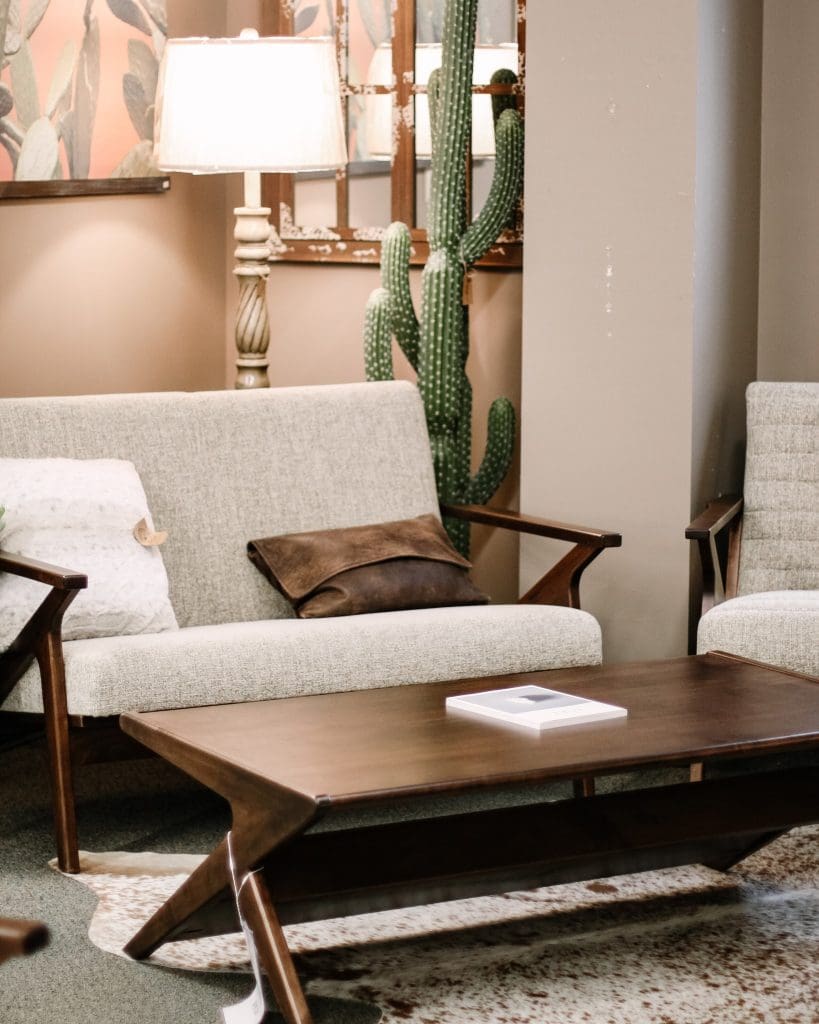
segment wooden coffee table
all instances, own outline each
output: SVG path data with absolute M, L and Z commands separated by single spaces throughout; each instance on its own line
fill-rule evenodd
M 691 658 L 504 676 L 121 716 L 122 729 L 230 801 L 233 815 L 230 844 L 240 888 L 239 902 L 282 1012 L 289 1024 L 309 1024 L 311 1017 L 280 925 L 290 923 L 688 863 L 702 863 L 724 870 L 794 826 L 819 821 L 819 767 L 763 771 L 700 781 L 702 766 L 742 756 L 765 757 L 819 748 L 819 681 L 717 653 Z M 628 707 L 628 718 L 534 732 L 445 711 L 446 695 L 532 682 Z M 238 929 L 226 838 L 130 941 L 125 952 L 144 958 L 163 942 Z M 303 834 L 320 819 L 401 801 L 422 801 L 436 794 L 455 798 L 454 814 Z M 508 787 L 575 779 L 575 799 L 467 813 L 458 803 L 488 787 Z M 594 796 L 594 776 L 657 765 L 693 765 L 690 782 Z

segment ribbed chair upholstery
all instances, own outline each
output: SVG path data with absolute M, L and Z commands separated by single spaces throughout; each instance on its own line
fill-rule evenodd
M 697 631 L 696 651 L 721 650 L 819 677 L 819 383 L 790 383 L 756 382 L 747 389 L 747 455 L 742 499 L 724 498 L 714 502 L 687 530 L 687 537 L 698 541 L 703 558 L 704 579 L 703 612 Z M 721 547 L 717 538 L 726 530 L 729 542 Z

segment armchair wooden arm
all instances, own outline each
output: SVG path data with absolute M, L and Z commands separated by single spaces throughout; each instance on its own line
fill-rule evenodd
M 622 536 L 617 533 L 528 516 L 511 510 L 493 508 L 481 505 L 441 505 L 442 514 L 449 517 L 574 543 L 574 547 L 559 561 L 520 599 L 520 603 L 541 603 L 580 608 L 579 585 L 582 573 L 604 548 L 622 546 Z
M 61 630 L 64 613 L 82 588 L 88 587 L 86 575 L 16 554 L 0 551 L 0 570 L 41 582 L 51 587 L 42 602 L 7 650 L 0 654 L 0 706 L 35 659 L 39 665 L 54 795 L 55 817 L 59 867 L 65 871 L 77 872 L 79 868 L 73 786 L 71 767 L 69 729 Z
M 12 957 L 27 955 L 34 952 L 47 944 L 49 936 L 47 928 L 40 922 L 0 918 L 0 964 Z
M 700 616 L 725 599 L 736 596 L 742 524 L 743 501 L 741 497 L 730 495 L 720 497 L 708 503 L 705 510 L 686 528 L 685 537 L 697 543 L 702 571 L 702 592 L 700 596 Z M 727 530 L 727 543 L 723 543 L 722 534 Z

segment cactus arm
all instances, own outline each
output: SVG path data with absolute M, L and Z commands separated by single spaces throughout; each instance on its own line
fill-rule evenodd
M 510 401 L 505 398 L 497 398 L 490 407 L 487 426 L 487 442 L 483 460 L 475 476 L 470 480 L 467 492 L 467 503 L 485 504 L 497 490 L 509 469 L 513 458 L 515 437 L 515 413 Z
M 512 94 L 493 94 L 491 98 L 492 102 L 493 121 L 496 125 L 502 113 L 508 109 L 517 110 L 517 98 Z M 502 68 L 494 72 L 490 80 L 490 85 L 515 85 L 518 81 L 518 77 L 512 69 Z
M 496 164 L 490 191 L 482 211 L 465 233 L 461 246 L 461 257 L 466 265 L 471 265 L 486 253 L 508 221 L 519 196 L 523 177 L 524 132 L 522 122 L 517 111 L 508 108 L 501 115 L 496 125 Z
M 409 277 L 411 238 L 408 227 L 400 222 L 394 222 L 387 230 L 382 245 L 382 259 L 381 268 L 382 288 L 388 293 L 390 326 L 400 347 L 413 368 L 417 372 L 420 329 L 411 294 Z
M 365 369 L 367 381 L 382 381 L 394 379 L 391 342 L 392 338 L 389 313 L 390 297 L 385 289 L 379 288 L 372 292 L 366 306 L 364 334 Z

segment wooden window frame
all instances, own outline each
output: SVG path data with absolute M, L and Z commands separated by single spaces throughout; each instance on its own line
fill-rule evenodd
M 294 223 L 295 179 L 293 174 L 267 174 L 262 176 L 262 203 L 271 209 L 271 221 L 282 242 L 282 249 L 273 257 L 276 261 L 333 263 L 366 265 L 380 263 L 381 237 L 387 225 L 374 229 L 350 227 L 349 222 L 349 171 L 345 168 L 335 173 L 337 225 L 319 228 L 302 228 Z M 411 226 L 412 247 L 411 262 L 415 265 L 425 264 L 429 251 L 426 229 L 416 227 L 416 166 L 414 128 L 400 118 L 397 140 L 391 166 L 391 220 L 403 222 Z M 396 104 L 403 108 L 426 89 L 413 85 L 416 30 L 416 0 L 395 0 L 392 49 Z M 336 24 L 344 30 L 335 32 L 345 126 L 348 122 L 349 96 L 369 94 L 392 94 L 390 86 L 354 85 L 346 81 L 347 55 L 345 45 L 350 0 L 335 0 Z M 518 206 L 515 230 L 506 233 L 479 262 L 477 266 L 518 270 L 522 265 L 522 204 Z M 517 0 L 518 82 L 515 86 L 475 86 L 472 91 L 481 94 L 515 94 L 521 115 L 524 111 L 526 32 L 526 0 Z M 263 35 L 291 35 L 293 31 L 293 6 L 286 0 L 263 0 L 261 30 Z

